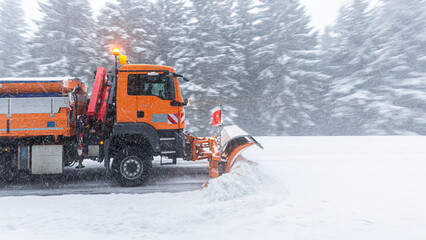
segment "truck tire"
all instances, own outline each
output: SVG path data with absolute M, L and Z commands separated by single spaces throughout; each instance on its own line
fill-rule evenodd
M 11 165 L 11 154 L 9 153 L 4 153 L 0 155 L 0 185 L 6 183 L 10 182 L 12 180 L 13 176 Z
M 134 148 L 126 148 L 119 152 L 115 157 L 113 161 L 112 168 L 112 172 L 115 179 L 121 186 L 131 187 L 138 186 L 142 185 L 148 178 L 152 167 L 152 156 L 146 155 L 148 154 L 139 153 L 139 151 Z

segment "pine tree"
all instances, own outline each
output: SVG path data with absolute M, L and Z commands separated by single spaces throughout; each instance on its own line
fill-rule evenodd
M 263 134 L 282 135 L 301 135 L 310 134 L 315 125 L 315 120 L 310 116 L 317 110 L 314 103 L 322 100 L 321 93 L 323 82 L 327 77 L 318 70 L 320 62 L 319 53 L 316 48 L 317 44 L 316 34 L 309 25 L 309 18 L 306 14 L 304 9 L 297 0 L 264 0 L 261 13 L 262 17 L 259 27 L 262 31 L 260 36 L 257 40 L 254 56 L 256 57 L 256 66 L 260 71 L 256 79 L 260 91 L 257 108 L 261 111 Z
M 246 106 L 255 106 L 259 100 L 260 93 L 258 91 L 260 87 L 255 80 L 258 73 L 257 69 L 254 67 L 256 59 L 252 53 L 255 47 L 254 40 L 258 33 L 259 29 L 256 28 L 256 23 L 258 20 L 256 1 L 250 0 L 239 0 L 233 1 L 232 8 L 233 12 L 232 17 L 232 24 L 227 28 L 228 34 L 228 42 L 232 44 L 236 50 L 239 69 L 237 78 L 241 88 L 238 93 L 238 96 L 233 99 L 238 117 L 234 120 L 239 126 L 253 134 L 262 134 L 261 129 L 261 112 Z
M 39 3 L 41 11 L 44 15 L 41 20 L 37 21 L 38 29 L 35 33 L 29 44 L 31 56 L 25 64 L 30 66 L 29 72 L 25 75 L 31 74 L 31 76 L 62 76 L 89 77 L 90 80 L 93 75 L 93 71 L 98 64 L 97 52 L 94 43 L 94 28 L 90 6 L 87 0 L 66 1 L 64 0 L 47 0 L 49 1 Z
M 191 79 L 190 83 L 181 81 L 180 85 L 182 92 L 184 98 L 193 98 L 194 92 L 198 93 L 201 88 L 198 84 L 198 77 L 196 72 L 193 72 L 194 62 L 194 58 L 200 53 L 194 53 L 197 40 L 195 32 L 194 16 L 196 15 L 192 6 L 181 0 L 171 2 L 166 0 L 159 0 L 152 4 L 148 16 L 149 21 L 147 22 L 143 38 L 146 43 L 150 53 L 150 57 L 147 63 L 166 65 L 174 67 L 178 73 L 183 74 L 187 79 Z M 207 116 L 200 116 L 206 112 L 198 111 L 197 103 L 191 100 L 191 104 L 185 109 L 187 115 L 186 120 L 187 130 L 200 133 L 197 120 Z M 200 126 L 206 126 L 209 124 L 203 121 Z
M 399 0 L 389 0 L 384 3 L 379 20 L 374 29 L 375 34 L 374 38 L 376 46 L 373 52 L 374 60 L 368 68 L 368 82 L 373 90 L 373 96 L 368 103 L 367 110 L 369 117 L 362 127 L 364 132 L 368 134 L 426 134 L 426 82 L 425 58 L 426 38 L 422 30 L 426 24 L 426 1 L 420 0 L 403 1 Z
M 150 20 L 147 24 L 145 37 L 145 41 L 149 42 L 149 47 L 152 54 L 150 59 L 151 63 L 162 65 L 167 65 L 177 67 L 176 65 L 180 62 L 184 62 L 182 58 L 187 58 L 190 47 L 188 44 L 189 21 L 190 17 L 188 14 L 190 9 L 184 5 L 186 1 L 180 0 L 170 2 L 167 0 L 157 0 L 152 6 L 149 12 L 147 13 Z
M 191 83 L 185 84 L 185 90 L 191 101 L 190 106 L 186 108 L 188 115 L 190 130 L 199 133 L 203 133 L 212 132 L 209 126 L 211 112 L 209 110 L 222 104 L 224 110 L 224 124 L 232 124 L 236 116 L 236 108 L 231 103 L 241 89 L 238 82 L 238 75 L 241 71 L 241 66 L 238 57 L 238 49 L 227 41 L 229 38 L 227 28 L 232 26 L 232 17 L 231 2 L 226 0 L 219 1 L 195 0 L 191 3 L 195 11 L 193 15 L 195 21 L 192 25 L 188 36 L 191 42 L 190 48 L 193 54 L 191 63 L 185 67 L 186 72 L 190 72 L 194 76 Z
M 368 118 L 365 109 L 366 100 L 371 97 L 372 92 L 368 85 L 365 71 L 371 61 L 371 52 L 374 46 L 372 39 L 371 25 L 373 21 L 372 15 L 367 11 L 368 7 L 368 2 L 361 0 L 354 0 L 349 4 L 342 7 L 335 25 L 327 32 L 328 36 L 328 40 L 326 48 L 325 61 L 325 72 L 333 77 L 330 86 L 330 90 L 327 95 L 326 106 L 331 106 L 330 113 L 331 119 L 329 129 L 329 134 L 334 135 L 340 135 L 345 134 L 358 135 L 363 133 L 361 127 L 363 123 Z
M 24 13 L 21 7 L 21 1 L 11 0 L 5 0 L 0 3 L 0 71 L 3 77 L 11 77 L 19 75 L 20 70 L 17 66 L 19 61 L 21 61 L 25 56 L 25 40 L 22 35 L 25 31 L 26 25 L 23 17 Z
M 334 121 L 340 130 L 337 134 L 411 134 L 418 133 L 423 135 L 426 131 L 425 99 L 426 91 L 424 81 L 425 75 L 423 55 L 425 47 L 424 34 L 418 30 L 426 26 L 425 7 L 425 1 L 420 0 L 406 1 L 391 0 L 384 3 L 383 7 L 377 8 L 370 12 L 367 11 L 368 5 L 365 1 L 354 0 L 352 4 L 342 9 L 340 16 L 333 32 L 333 40 L 327 56 L 330 64 L 328 69 L 334 77 L 327 103 L 333 103 L 333 111 Z
M 111 51 L 114 47 L 120 47 L 122 55 L 127 55 L 129 63 L 148 63 L 153 57 L 148 38 L 148 34 L 146 29 L 148 24 L 153 21 L 148 18 L 148 14 L 151 4 L 140 0 L 121 0 L 116 3 L 107 3 L 101 11 L 101 13 L 97 21 L 97 36 L 100 47 L 100 55 L 102 59 L 103 65 L 111 69 L 113 68 L 114 58 Z

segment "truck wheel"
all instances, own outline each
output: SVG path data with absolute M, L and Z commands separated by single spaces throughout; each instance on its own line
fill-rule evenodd
M 149 173 L 152 167 L 152 157 L 142 154 L 138 154 L 134 151 L 124 151 L 117 154 L 113 161 L 112 168 L 113 174 L 118 183 L 123 186 L 129 186 L 129 187 L 142 185 L 149 177 Z M 128 154 L 123 153 L 128 152 Z
M 3 184 L 8 182 L 12 180 L 13 176 L 11 165 L 11 158 L 10 154 L 6 153 L 0 155 L 0 184 Z

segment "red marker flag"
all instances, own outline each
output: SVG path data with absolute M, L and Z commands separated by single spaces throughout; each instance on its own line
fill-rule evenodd
M 213 109 L 213 112 L 211 117 L 212 119 L 212 126 L 220 126 L 222 124 L 221 115 L 221 108 L 217 108 Z

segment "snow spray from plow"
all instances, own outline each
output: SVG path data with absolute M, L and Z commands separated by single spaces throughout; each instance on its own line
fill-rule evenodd
M 237 158 L 228 174 L 223 175 L 219 178 L 212 179 L 210 180 L 207 188 L 203 188 L 202 192 L 203 198 L 207 202 L 214 202 L 219 203 L 225 201 L 243 201 L 246 203 L 252 200 L 259 200 L 259 204 L 264 205 L 270 202 L 274 202 L 277 198 L 281 199 L 286 196 L 286 189 L 277 180 L 268 175 L 268 173 L 258 162 L 247 159 L 242 155 Z
M 191 151 L 193 154 L 191 160 L 194 161 L 208 159 L 209 161 L 209 176 L 212 178 L 216 178 L 225 173 L 229 173 L 234 163 L 238 158 L 242 152 L 251 146 L 256 145 L 263 149 L 263 146 L 258 142 L 249 134 L 234 124 L 223 128 L 220 135 L 212 138 L 198 138 L 187 133 L 187 138 L 191 145 Z M 207 187 L 208 183 L 207 181 L 203 187 Z M 217 144 L 220 143 L 220 146 Z

